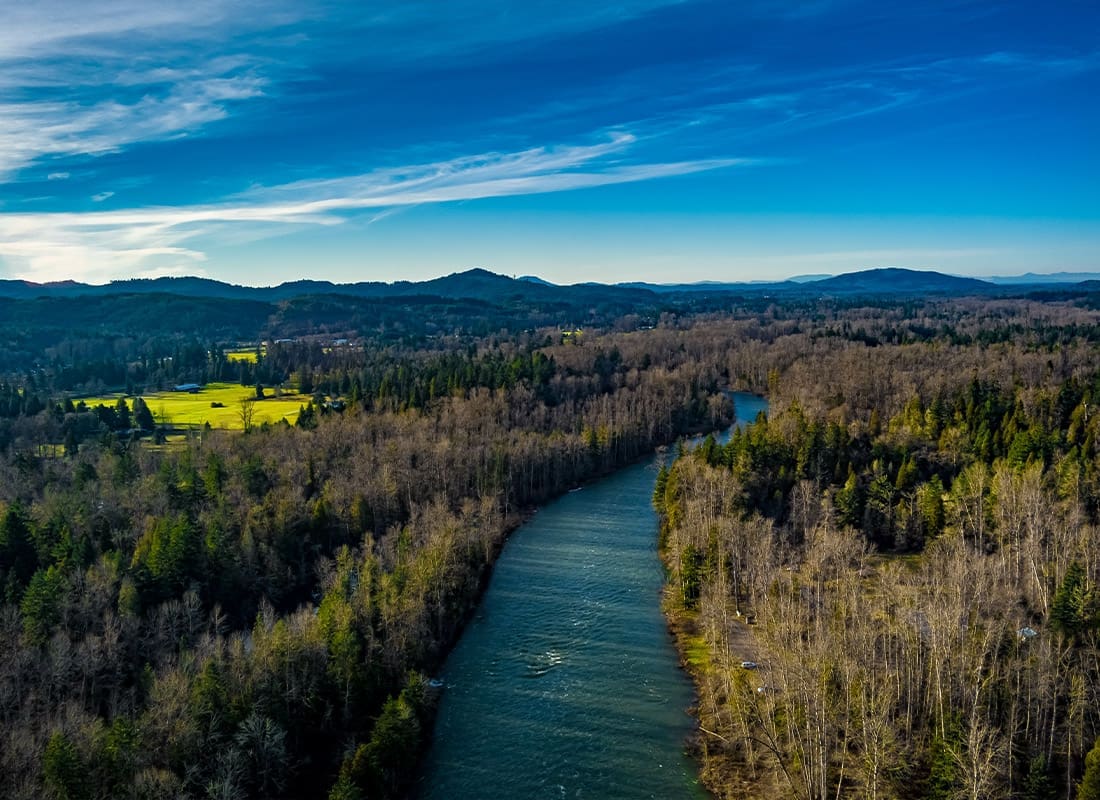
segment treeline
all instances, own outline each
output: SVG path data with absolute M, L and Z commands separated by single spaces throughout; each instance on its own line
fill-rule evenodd
M 730 414 L 716 362 L 691 359 L 694 332 L 665 330 L 522 353 L 498 363 L 515 379 L 510 385 L 441 394 L 423 408 L 369 410 L 363 403 L 317 418 L 312 429 L 280 427 L 243 434 L 212 431 L 174 448 L 153 449 L 115 437 L 87 438 L 74 451 L 50 445 L 52 409 L 22 420 L 0 463 L 0 793 L 11 798 L 188 797 L 397 797 L 405 793 L 430 722 L 434 689 L 426 682 L 470 611 L 505 534 L 522 510 L 690 431 L 722 424 Z
M 57 390 L 99 392 L 95 380 L 111 389 L 122 388 L 129 379 L 141 384 L 147 378 L 134 372 L 151 374 L 148 381 L 158 381 L 158 371 L 147 368 L 145 361 L 155 361 L 179 382 L 200 380 L 195 374 L 185 378 L 172 351 L 192 346 L 197 335 L 208 353 L 210 342 L 249 342 L 299 339 L 330 342 L 342 338 L 364 343 L 371 349 L 450 350 L 453 344 L 477 345 L 495 336 L 518 337 L 536 330 L 606 329 L 655 323 L 663 306 L 671 308 L 689 303 L 658 299 L 649 292 L 605 287 L 576 287 L 551 289 L 494 276 L 491 288 L 461 278 L 445 289 L 456 296 L 406 295 L 371 297 L 323 294 L 265 300 L 244 297 L 189 296 L 166 293 L 125 294 L 122 285 L 111 295 L 90 294 L 79 297 L 0 298 L 0 377 L 9 380 L 17 375 L 24 382 L 48 376 Z M 204 380 L 235 380 L 229 374 Z
M 127 380 L 128 394 L 138 394 L 149 386 L 164 387 L 184 381 L 202 384 L 235 376 L 241 384 L 262 393 L 264 386 L 291 384 L 310 399 L 301 411 L 297 424 L 311 428 L 320 416 L 335 410 L 392 411 L 423 409 L 449 397 L 468 397 L 480 390 L 511 391 L 521 384 L 550 406 L 556 406 L 576 392 L 577 378 L 583 378 L 584 392 L 607 393 L 621 385 L 628 368 L 615 346 L 595 342 L 585 354 L 592 371 L 579 376 L 575 369 L 559 369 L 551 348 L 537 347 L 528 341 L 469 347 L 456 352 L 377 350 L 353 348 L 324 348 L 317 344 L 279 343 L 270 347 L 270 356 L 258 351 L 254 360 L 228 361 L 220 345 L 205 347 L 195 342 L 160 362 L 131 364 Z M 103 438 L 112 432 L 151 431 L 156 427 L 141 396 L 133 397 L 133 414 L 140 420 L 134 425 L 127 400 L 91 406 L 56 389 L 56 383 L 42 378 L 36 383 L 53 388 L 36 391 L 0 383 L 0 450 L 27 443 L 63 442 L 70 450 L 90 438 Z
M 238 382 L 243 386 L 253 386 L 257 383 L 272 387 L 287 382 L 290 376 L 259 357 L 254 360 L 234 360 L 226 357 L 224 345 L 194 339 L 131 341 L 93 340 L 69 342 L 48 349 L 30 370 L 14 370 L 0 381 L 0 417 L 32 416 L 51 402 L 62 402 L 64 398 L 94 395 L 117 391 L 130 395 L 167 388 L 183 383 Z
M 704 778 L 721 797 L 1029 798 L 1073 797 L 1080 780 L 1100 781 L 1100 772 L 1086 776 L 1086 758 L 1100 734 L 1100 563 L 1095 550 L 1100 521 L 1100 476 L 1097 469 L 1100 387 L 1093 348 L 1075 326 L 1050 337 L 1023 336 L 991 347 L 953 344 L 947 334 L 930 342 L 898 345 L 819 335 L 837 321 L 826 321 L 748 348 L 732 368 L 754 366 L 771 356 L 768 383 L 772 412 L 721 444 L 711 439 L 661 473 L 653 500 L 663 519 L 662 546 L 671 571 L 669 612 L 708 655 L 696 664 Z M 881 330 L 895 323 L 861 310 L 848 329 Z M 982 324 L 962 305 L 953 311 L 959 330 Z M 1036 310 L 998 304 L 1010 318 Z M 1090 761 L 1100 771 L 1100 749 Z

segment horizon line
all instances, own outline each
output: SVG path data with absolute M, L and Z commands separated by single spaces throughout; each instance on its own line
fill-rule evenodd
M 418 280 L 399 279 L 385 280 L 336 281 L 325 278 L 299 278 L 272 284 L 255 284 L 239 283 L 199 274 L 177 275 L 139 275 L 123 278 L 116 278 L 102 283 L 86 282 L 71 278 L 42 282 L 21 278 L 0 278 L 0 283 L 19 283 L 27 286 L 58 287 L 67 285 L 97 287 L 105 287 L 120 283 L 196 280 L 244 289 L 273 289 L 297 283 L 327 283 L 337 287 L 371 284 L 391 286 L 403 283 L 420 284 L 451 277 L 480 272 L 515 281 L 534 279 L 545 284 L 562 287 L 596 285 L 613 287 L 641 284 L 658 287 L 720 285 L 752 285 L 805 282 L 809 283 L 830 278 L 884 270 L 898 270 L 917 273 L 926 273 L 986 282 L 1032 277 L 1039 278 L 1059 276 L 1094 275 L 1100 278 L 1100 266 L 1095 270 L 1063 270 L 1051 272 L 1024 272 L 982 276 L 951 273 L 928 267 L 905 267 L 889 265 L 859 268 L 844 272 L 799 273 L 776 279 L 756 278 L 729 279 L 715 278 L 703 278 L 691 281 L 665 282 L 637 279 L 607 283 L 599 281 L 580 281 L 572 283 L 556 283 L 533 273 L 503 273 L 484 267 L 474 266 Z

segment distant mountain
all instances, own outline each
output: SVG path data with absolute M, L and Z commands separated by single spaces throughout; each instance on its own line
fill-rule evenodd
M 1015 276 L 995 276 L 984 279 L 992 283 L 1003 285 L 1018 285 L 1023 284 L 1032 285 L 1073 284 L 1100 280 L 1100 273 L 1094 272 L 1060 272 L 1045 274 L 1040 274 L 1030 272 Z
M 662 294 L 733 293 L 744 295 L 777 294 L 810 295 L 823 293 L 834 294 L 969 294 L 1004 293 L 1005 289 L 1000 289 L 992 282 L 944 274 L 939 272 L 914 270 L 899 268 L 882 268 L 857 271 L 836 276 L 828 275 L 799 275 L 780 282 L 755 281 L 733 282 L 706 281 L 684 284 L 656 284 L 637 282 L 616 284 L 623 287 L 640 288 Z
M 952 295 L 985 294 L 999 291 L 995 284 L 977 279 L 948 275 L 940 272 L 915 270 L 899 268 L 879 268 L 843 274 L 803 284 L 803 288 L 830 294 L 870 294 L 879 295 L 902 294 L 948 294 Z
M 234 285 L 204 278 L 192 277 L 164 277 L 152 279 L 135 279 L 115 281 L 101 285 L 92 285 L 69 281 L 41 283 L 13 280 L 0 280 L 0 296 L 24 299 L 91 296 L 104 296 L 134 294 L 167 294 L 196 297 L 213 297 L 235 299 L 266 299 L 257 294 L 266 291 L 261 288 Z
M 559 286 L 537 278 L 515 279 L 477 268 L 426 281 L 366 282 L 338 284 L 327 281 L 303 280 L 284 283 L 273 287 L 247 287 L 196 277 L 118 280 L 104 285 L 89 285 L 70 281 L 40 284 L 26 281 L 0 280 L 0 296 L 19 299 L 148 294 L 168 294 L 180 296 L 280 302 L 294 298 L 321 295 L 336 295 L 363 298 L 381 298 L 431 296 L 443 298 L 471 299 L 494 303 L 520 302 L 529 303 L 634 303 L 653 299 L 651 291 L 597 284 L 574 286 Z
M 115 281 L 101 286 L 67 281 L 47 283 L 0 279 L 0 298 L 22 299 L 92 297 L 163 294 L 184 297 L 282 303 L 293 299 L 326 295 L 368 299 L 429 297 L 480 301 L 497 305 L 534 305 L 547 310 L 599 306 L 608 309 L 640 305 L 653 306 L 661 296 L 682 295 L 694 304 L 698 299 L 731 293 L 748 297 L 778 294 L 810 295 L 815 294 L 1001 294 L 1020 289 L 1067 288 L 1077 286 L 1080 279 L 1100 280 L 1100 273 L 1073 273 L 1037 274 L 981 280 L 934 272 L 895 268 L 873 269 L 826 277 L 806 275 L 778 282 L 731 282 L 711 281 L 671 284 L 632 282 L 614 284 L 590 283 L 557 285 L 531 274 L 516 279 L 477 268 L 425 281 L 333 283 L 329 281 L 299 280 L 270 287 L 242 286 L 200 277 L 170 277 Z
M 336 284 L 326 281 L 295 281 L 275 286 L 239 286 L 198 277 L 135 278 L 131 281 L 117 281 L 101 286 L 71 282 L 38 284 L 24 281 L 0 281 L 0 297 L 22 300 L 127 297 L 161 295 L 181 298 L 231 300 L 240 303 L 260 303 L 285 306 L 294 300 L 325 297 L 354 299 L 360 302 L 388 302 L 395 308 L 402 306 L 423 308 L 427 299 L 442 303 L 474 301 L 500 310 L 515 309 L 519 314 L 553 315 L 557 318 L 582 320 L 592 313 L 611 315 L 657 311 L 658 295 L 644 289 L 594 284 L 571 286 L 558 286 L 545 281 L 519 280 L 479 269 L 475 269 L 418 282 L 407 281 Z M 320 308 L 318 304 L 299 304 L 295 308 Z M 354 306 L 356 316 L 361 306 Z

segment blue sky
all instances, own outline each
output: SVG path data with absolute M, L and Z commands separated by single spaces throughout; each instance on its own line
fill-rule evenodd
M 617 0 L 286 2 L 278 0 L 102 0 L 96 4 L 42 0 L 4 9 L 0 31 L 0 277 L 97 282 L 132 276 L 199 275 L 259 286 L 305 277 L 338 281 L 422 279 L 478 266 L 506 274 L 537 274 L 554 282 L 748 280 L 902 265 L 976 276 L 1100 269 L 1100 3 L 920 2 Z

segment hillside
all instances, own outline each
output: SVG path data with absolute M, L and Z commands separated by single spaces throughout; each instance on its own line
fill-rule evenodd
M 652 292 L 643 289 L 595 284 L 563 286 L 529 278 L 515 279 L 478 268 L 425 281 L 365 282 L 338 284 L 329 281 L 299 280 L 270 287 L 248 287 L 197 277 L 141 279 L 115 281 L 101 285 L 90 285 L 71 281 L 40 283 L 18 280 L 0 280 L 0 296 L 18 299 L 126 295 L 169 294 L 181 296 L 235 299 L 274 302 L 312 295 L 340 295 L 364 298 L 381 298 L 428 295 L 445 298 L 475 299 L 495 303 L 524 302 L 580 303 L 603 302 L 637 302 L 652 298 Z
M 803 284 L 805 288 L 829 293 L 858 294 L 938 294 L 953 295 L 984 294 L 999 291 L 995 285 L 986 281 L 950 275 L 933 271 L 924 271 L 896 268 L 880 268 L 848 273 Z
M 732 294 L 749 297 L 780 294 L 810 296 L 819 294 L 924 295 L 1006 294 L 1027 290 L 1048 289 L 1089 291 L 1090 273 L 1061 273 L 1046 276 L 1029 273 L 1016 279 L 1000 278 L 985 280 L 950 275 L 936 271 L 895 268 L 877 268 L 824 277 L 807 275 L 780 281 L 703 281 L 691 283 L 658 284 L 638 281 L 609 284 L 591 282 L 561 286 L 532 275 L 515 278 L 476 268 L 425 281 L 363 282 L 343 283 L 304 279 L 267 287 L 242 286 L 199 277 L 136 279 L 93 285 L 69 281 L 40 283 L 18 280 L 0 280 L 0 298 L 20 299 L 159 294 L 278 303 L 292 299 L 325 295 L 369 299 L 423 296 L 451 299 L 471 299 L 501 306 L 532 305 L 544 311 L 600 306 L 626 313 L 639 305 L 648 308 L 669 302 L 670 296 L 709 296 Z

